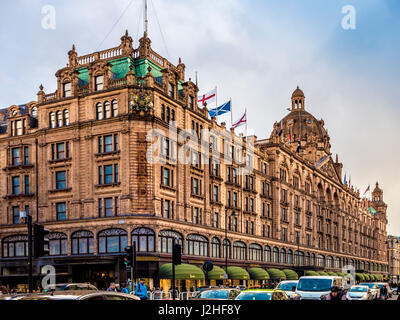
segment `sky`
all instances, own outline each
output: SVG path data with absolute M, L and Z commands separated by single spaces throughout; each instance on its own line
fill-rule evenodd
M 351 177 L 352 184 L 363 193 L 369 184 L 374 188 L 377 181 L 384 192 L 384 199 L 388 206 L 388 232 L 400 236 L 400 171 L 399 167 L 400 151 L 397 144 L 398 128 L 400 117 L 399 99 L 400 49 L 399 33 L 400 27 L 400 2 L 396 0 L 180 0 L 148 0 L 149 18 L 149 36 L 154 50 L 176 64 L 180 56 L 186 67 L 186 77 L 194 79 L 197 71 L 200 91 L 205 92 L 217 86 L 220 104 L 232 97 L 234 121 L 247 109 L 248 132 L 254 132 L 259 139 L 269 138 L 274 122 L 284 118 L 291 103 L 290 97 L 297 85 L 304 91 L 306 98 L 305 108 L 318 119 L 323 119 L 330 136 L 333 156 L 337 153 L 347 175 Z M 66 65 L 68 52 L 74 43 L 79 56 L 119 45 L 121 37 L 127 28 L 135 43 L 143 35 L 143 0 L 6 0 L 0 2 L 0 71 L 0 109 L 35 100 L 41 83 L 46 93 L 54 92 L 56 88 L 55 72 Z M 355 9 L 355 29 L 343 29 L 342 22 L 348 13 L 342 13 L 342 8 L 349 5 Z M 230 115 L 217 120 L 230 123 Z

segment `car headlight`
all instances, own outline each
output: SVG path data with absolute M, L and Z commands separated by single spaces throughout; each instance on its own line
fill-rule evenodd
M 351 299 L 351 296 L 348 294 L 346 294 L 346 298 L 349 299 Z
M 368 299 L 368 295 L 367 294 L 363 295 L 362 299 L 363 298 L 364 299 Z

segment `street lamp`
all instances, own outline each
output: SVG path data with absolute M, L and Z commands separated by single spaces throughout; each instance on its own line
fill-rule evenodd
M 224 241 L 226 241 L 225 250 L 225 276 L 226 284 L 227 286 L 228 276 L 228 243 L 227 234 L 228 228 L 227 223 L 228 211 L 226 208 L 225 213 L 225 237 Z M 233 211 L 231 215 L 232 216 L 236 216 L 236 213 Z

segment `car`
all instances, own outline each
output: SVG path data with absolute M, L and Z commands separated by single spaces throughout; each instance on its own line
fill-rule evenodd
M 251 289 L 249 290 L 244 290 L 234 299 L 237 300 L 290 300 L 289 296 L 287 295 L 285 291 L 278 289 Z
M 191 299 L 194 300 L 234 300 L 236 297 L 240 292 L 240 290 L 236 288 L 212 288 L 208 289 L 205 289 L 200 292 L 197 292 L 195 296 Z
M 372 294 L 371 290 L 368 286 L 358 285 L 353 285 L 348 291 L 346 295 L 347 299 L 350 300 L 372 300 Z
M 99 291 L 89 290 L 85 291 L 83 290 L 73 290 L 69 291 L 61 291 L 49 293 L 41 294 L 30 294 L 22 297 L 17 300 L 93 300 L 91 301 L 98 300 L 140 300 L 140 298 L 135 295 L 116 292 Z
M 360 286 L 367 286 L 371 289 L 372 299 L 375 300 L 376 300 L 380 298 L 380 290 L 379 286 L 375 283 L 359 283 Z
M 388 283 L 381 282 L 377 282 L 375 283 L 379 286 L 380 290 L 383 286 L 383 285 L 387 285 L 386 286 L 388 293 L 388 298 L 392 298 L 393 292 L 393 291 Z
M 336 286 L 342 289 L 343 285 L 343 278 L 336 276 L 302 276 L 298 281 L 295 293 L 293 295 L 293 300 L 320 300 L 324 297 L 328 295 L 332 286 Z
M 94 285 L 83 283 L 60 283 L 62 284 L 57 284 L 48 286 L 47 291 L 64 291 L 79 290 L 83 290 L 98 291 L 98 290 Z
M 298 280 L 284 280 L 286 281 L 282 281 L 277 285 L 276 289 L 279 289 L 285 291 L 285 293 L 290 297 L 288 298 L 293 299 L 293 296 L 296 290 Z

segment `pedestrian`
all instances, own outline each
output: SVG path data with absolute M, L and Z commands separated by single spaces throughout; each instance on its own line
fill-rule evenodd
M 128 288 L 128 285 L 126 283 L 122 283 L 121 288 L 122 286 L 121 293 L 124 293 L 129 294 L 130 292 Z
M 135 295 L 139 297 L 142 300 L 148 300 L 147 286 L 145 284 L 145 279 L 143 278 L 141 278 L 139 282 L 136 286 L 135 291 Z
M 106 291 L 109 292 L 117 292 L 116 284 L 113 282 L 111 282 L 109 288 L 108 287 Z
M 381 300 L 387 300 L 388 296 L 388 291 L 386 285 L 384 284 L 380 289 L 380 294 Z
M 8 294 L 8 291 L 7 286 L 6 288 L 3 284 L 1 287 L 0 285 L 0 293 L 3 294 Z
M 332 286 L 334 287 L 331 287 L 331 292 L 326 296 L 326 300 L 338 301 L 343 300 L 347 300 L 346 296 L 342 290 L 340 290 L 340 288 L 336 286 Z

